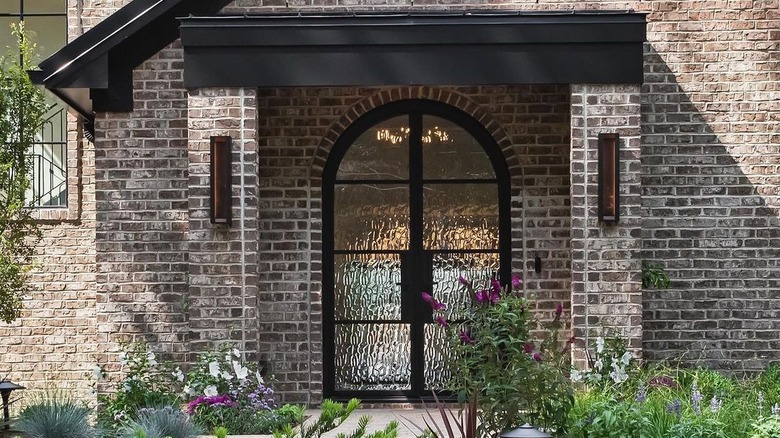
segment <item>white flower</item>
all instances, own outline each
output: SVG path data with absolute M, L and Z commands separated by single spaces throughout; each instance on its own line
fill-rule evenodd
M 132 389 L 130 383 L 126 381 L 126 382 L 123 383 L 123 388 L 125 392 L 129 392 Z
M 246 379 L 248 375 L 248 370 L 247 368 L 242 366 L 239 362 L 235 361 L 233 361 L 233 366 L 236 377 L 238 379 L 242 381 Z
M 226 371 L 223 371 L 221 375 L 224 380 L 228 381 L 232 379 L 233 377 L 231 374 Z
M 154 353 L 150 351 L 149 350 L 146 354 L 146 359 L 147 357 L 148 364 L 152 366 L 157 365 L 156 357 Z
M 570 373 L 570 378 L 572 382 L 580 382 L 582 379 L 582 375 L 579 370 L 575 369 L 572 369 Z
M 620 384 L 628 379 L 628 375 L 622 367 L 613 364 L 613 370 L 610 374 L 610 376 L 615 383 Z
M 213 361 L 209 363 L 209 373 L 210 373 L 212 377 L 217 377 L 220 375 L 220 371 L 219 364 L 217 361 Z
M 597 354 L 601 354 L 603 352 L 604 348 L 605 341 L 604 340 L 602 337 L 598 337 L 596 341 L 596 352 Z
M 120 365 L 126 365 L 128 361 L 128 357 L 126 352 L 120 352 L 119 357 L 119 361 Z
M 216 387 L 214 385 L 210 385 L 205 388 L 204 393 L 205 396 L 210 397 L 217 396 L 218 394 Z
M 263 378 L 259 370 L 256 370 L 255 375 L 257 380 L 259 384 L 263 384 L 265 383 Z
M 598 359 L 594 364 L 594 368 L 599 371 L 601 371 L 603 367 L 603 363 L 601 359 Z
M 124 410 L 122 410 L 114 415 L 114 419 L 115 421 L 119 421 L 123 420 L 126 416 L 126 414 Z
M 178 382 L 183 382 L 185 377 L 184 374 L 180 368 L 181 367 L 177 367 L 175 371 L 175 372 L 172 373 Z
M 102 380 L 104 376 L 102 368 L 97 364 L 95 364 L 92 368 L 93 377 L 97 380 Z
M 182 390 L 182 393 L 185 394 L 189 396 L 193 396 L 197 395 L 197 391 L 188 385 L 185 385 Z
M 233 348 L 233 353 L 236 358 L 239 358 L 240 356 L 240 352 L 236 347 L 234 350 Z
M 632 357 L 631 353 L 627 352 L 626 351 L 623 355 L 622 354 L 621 361 L 624 365 L 628 366 L 630 362 L 632 358 Z

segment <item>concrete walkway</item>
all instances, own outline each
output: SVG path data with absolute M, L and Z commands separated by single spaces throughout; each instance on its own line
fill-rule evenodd
M 360 417 L 364 415 L 368 415 L 372 418 L 368 428 L 368 433 L 383 429 L 392 421 L 396 421 L 399 423 L 398 434 L 398 438 L 414 438 L 421 434 L 413 425 L 418 425 L 424 428 L 425 424 L 423 418 L 427 415 L 425 409 L 374 409 L 362 408 L 354 411 L 344 423 L 335 429 L 323 435 L 323 437 L 330 438 L 334 438 L 340 433 L 348 435 L 356 429 Z M 267 438 L 272 435 L 230 435 L 229 438 Z M 316 419 L 319 415 L 319 410 L 308 410 L 306 414 L 310 421 Z M 443 429 L 440 419 L 440 413 L 431 411 L 431 414 Z

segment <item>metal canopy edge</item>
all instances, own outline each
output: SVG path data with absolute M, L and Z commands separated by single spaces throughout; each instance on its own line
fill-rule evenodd
M 181 17 L 181 33 L 185 59 L 185 86 L 189 88 L 230 86 L 235 87 L 427 85 L 559 84 L 564 83 L 643 83 L 643 44 L 646 39 L 646 14 L 623 11 L 569 11 L 565 12 L 467 11 L 462 13 L 308 14 L 292 14 L 192 17 Z

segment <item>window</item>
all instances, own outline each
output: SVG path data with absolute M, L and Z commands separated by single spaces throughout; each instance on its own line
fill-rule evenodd
M 63 207 L 67 205 L 67 113 L 66 106 L 54 96 L 47 92 L 47 100 L 49 107 L 44 123 L 39 134 L 39 142 L 35 144 L 31 152 L 33 157 L 33 183 L 29 197 L 37 207 Z M 67 41 L 67 17 L 66 0 L 0 0 L 0 50 L 13 51 L 17 43 L 11 29 L 12 24 L 23 22 L 32 39 L 37 45 L 36 56 L 44 60 L 65 45 Z

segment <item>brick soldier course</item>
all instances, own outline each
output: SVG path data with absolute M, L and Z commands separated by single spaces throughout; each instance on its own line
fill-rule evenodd
M 41 287 L 27 300 L 24 316 L 11 325 L 0 325 L 0 373 L 29 387 L 68 386 L 87 396 L 94 362 L 115 371 L 120 340 L 140 340 L 182 362 L 216 342 L 234 341 L 274 373 L 286 401 L 317 402 L 322 391 L 322 232 L 321 195 L 322 171 L 333 143 L 350 122 L 376 106 L 406 98 L 425 98 L 449 104 L 480 120 L 501 147 L 512 177 L 512 268 L 524 274 L 526 291 L 538 293 L 539 315 L 548 315 L 563 300 L 577 338 L 589 338 L 609 327 L 628 337 L 632 348 L 648 360 L 675 358 L 728 370 L 757 370 L 780 358 L 780 313 L 776 310 L 780 285 L 780 51 L 780 5 L 777 0 L 753 1 L 433 2 L 234 1 L 222 10 L 226 13 L 341 11 L 583 10 L 628 9 L 648 13 L 643 85 L 544 85 L 392 87 L 218 88 L 185 89 L 182 45 L 176 41 L 133 70 L 133 111 L 95 114 L 95 143 L 88 141 L 73 118 L 68 143 L 69 206 L 40 212 L 46 228 L 34 281 Z M 596 207 L 596 139 L 599 131 L 621 134 L 621 221 L 616 225 L 599 225 Z M 208 223 L 208 141 L 210 134 L 233 136 L 233 226 L 225 227 Z M 68 0 L 71 41 L 129 2 L 105 0 Z M 641 263 L 664 265 L 673 282 L 667 290 L 641 290 Z M 544 260 L 541 274 L 533 272 L 533 258 Z

